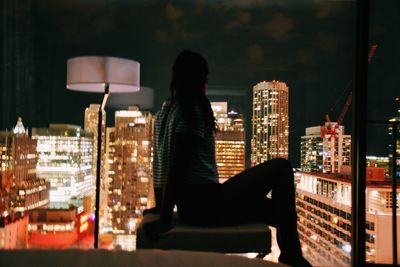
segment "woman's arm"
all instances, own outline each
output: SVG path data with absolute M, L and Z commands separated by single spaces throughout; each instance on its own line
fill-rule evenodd
M 196 135 L 183 133 L 175 133 L 173 156 L 172 164 L 166 187 L 164 193 L 160 219 L 158 220 L 144 225 L 144 229 L 148 237 L 152 239 L 157 239 L 160 234 L 169 230 L 171 222 L 174 207 L 177 200 L 176 198 L 178 193 L 179 188 L 184 182 L 183 180 L 185 176 L 190 175 L 190 167 L 194 157 L 197 152 L 202 139 L 201 137 Z

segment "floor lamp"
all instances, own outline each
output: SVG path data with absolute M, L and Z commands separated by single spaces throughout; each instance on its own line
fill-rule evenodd
M 107 99 L 110 93 L 130 93 L 140 91 L 140 65 L 137 61 L 114 57 L 92 56 L 82 56 L 67 59 L 67 89 L 71 90 L 96 93 L 103 93 L 103 99 L 98 115 L 97 160 L 96 183 L 95 206 L 94 246 L 94 248 L 98 248 L 100 197 L 101 170 L 102 124 L 102 112 L 106 105 Z

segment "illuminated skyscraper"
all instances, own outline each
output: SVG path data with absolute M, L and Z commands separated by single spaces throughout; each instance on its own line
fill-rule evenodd
M 344 126 L 338 126 L 334 123 L 330 123 L 331 125 L 332 132 L 328 133 L 322 129 L 326 129 L 327 125 L 324 127 L 318 126 L 306 128 L 306 135 L 301 137 L 301 168 L 303 171 L 314 172 L 335 173 L 340 172 L 341 166 L 345 165 L 350 166 L 351 135 L 344 135 Z
M 110 160 L 110 154 L 108 160 L 111 164 L 108 173 L 113 174 L 108 176 L 109 185 L 109 194 L 108 202 L 111 209 L 112 223 L 114 230 L 122 230 L 126 233 L 133 231 L 138 219 L 140 220 L 142 216 L 142 211 L 148 207 L 148 199 L 151 181 L 152 155 L 152 118 L 151 114 L 140 112 L 136 107 L 129 110 L 117 111 L 115 114 L 115 124 L 114 149 L 108 149 L 114 153 L 114 158 Z M 110 139 L 110 146 L 112 142 Z
M 51 186 L 50 195 L 50 201 L 51 207 L 68 207 L 69 204 L 74 204 L 79 207 L 84 205 L 83 201 L 91 198 L 94 190 L 92 165 L 93 161 L 93 133 L 82 130 L 79 126 L 60 124 L 50 124 L 50 128 L 33 128 L 33 133 L 32 138 L 37 140 L 38 163 L 37 164 L 37 176 L 50 182 Z
M 93 177 L 93 184 L 96 185 L 97 166 L 98 134 L 98 121 L 100 105 L 98 104 L 90 104 L 90 106 L 85 109 L 84 124 L 84 130 L 93 133 L 93 159 L 92 163 Z M 105 191 L 104 178 L 104 156 L 106 139 L 105 138 L 106 115 L 106 111 L 102 111 L 102 120 L 101 141 L 102 139 L 101 163 L 102 169 L 100 175 L 101 179 L 100 198 L 103 198 L 107 196 L 107 192 Z M 95 201 L 95 190 L 93 190 L 93 194 L 91 198 Z M 106 207 L 106 205 L 101 205 L 100 208 Z
M 288 112 L 289 89 L 285 82 L 274 81 L 270 82 L 261 82 L 253 87 L 253 104 L 251 150 L 251 162 L 253 166 L 273 158 L 288 158 L 289 117 Z
M 221 179 L 227 179 L 241 172 L 245 169 L 245 133 L 243 123 L 243 116 L 234 111 L 227 112 L 227 102 L 212 102 L 211 104 L 216 120 L 218 131 L 217 129 L 215 140 L 216 150 L 216 162 L 220 180 Z

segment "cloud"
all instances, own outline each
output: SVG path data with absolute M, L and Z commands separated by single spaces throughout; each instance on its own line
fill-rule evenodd
M 252 18 L 252 14 L 250 12 L 241 10 L 237 12 L 236 11 L 235 18 L 230 21 L 226 23 L 225 28 L 228 31 L 235 29 L 237 29 L 242 28 L 242 27 L 247 25 L 251 22 Z
M 334 52 L 338 50 L 339 42 L 339 37 L 333 34 L 321 32 L 319 32 L 316 37 L 316 43 L 321 50 L 329 52 Z
M 154 37 L 161 43 L 172 43 L 178 41 L 185 41 L 189 40 L 200 39 L 204 37 L 203 33 L 190 32 L 186 30 L 179 24 L 173 24 L 171 28 L 167 28 L 159 29 L 154 32 Z
M 316 62 L 316 58 L 313 49 L 308 47 L 301 47 L 303 48 L 299 48 L 299 49 L 296 54 L 297 54 L 297 63 L 303 66 L 314 66 Z
M 168 3 L 165 8 L 165 12 L 166 16 L 169 21 L 175 21 L 184 15 L 184 13 L 183 9 L 179 8 L 175 6 L 171 3 Z
M 258 64 L 263 62 L 265 53 L 263 48 L 258 44 L 253 44 L 255 45 L 251 45 L 246 48 L 246 54 L 251 64 Z
M 166 29 L 159 29 L 155 31 L 154 36 L 159 42 L 163 43 L 167 43 L 171 41 L 171 37 L 168 30 Z
M 282 41 L 288 38 L 288 33 L 292 30 L 294 26 L 294 22 L 291 18 L 287 17 L 281 13 L 276 13 L 271 16 L 271 17 L 264 25 L 263 29 L 266 36 L 276 41 Z

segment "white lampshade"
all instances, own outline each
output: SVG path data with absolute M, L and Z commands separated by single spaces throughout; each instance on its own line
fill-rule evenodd
M 98 93 L 104 93 L 106 84 L 109 83 L 109 93 L 123 93 L 136 92 L 140 90 L 140 63 L 136 61 L 121 58 L 96 56 L 82 56 L 68 59 L 67 64 L 67 89 L 79 91 Z
M 114 94 L 110 94 L 107 104 L 107 108 L 118 109 L 127 109 L 131 106 L 137 106 L 141 109 L 150 109 L 154 107 L 154 92 L 153 88 L 141 86 L 139 92 L 128 93 Z

